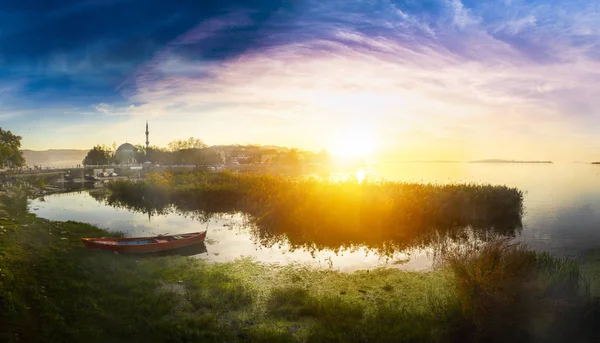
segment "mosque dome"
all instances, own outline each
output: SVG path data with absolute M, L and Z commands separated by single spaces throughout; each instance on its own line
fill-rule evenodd
M 132 164 L 136 163 L 136 153 L 138 149 L 133 145 L 129 143 L 124 143 L 118 147 L 115 154 L 117 162 L 120 164 Z
M 129 143 L 124 143 L 117 148 L 116 153 L 123 152 L 133 152 L 137 151 L 137 148 L 133 145 Z

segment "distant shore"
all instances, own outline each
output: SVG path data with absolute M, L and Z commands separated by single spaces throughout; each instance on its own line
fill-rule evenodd
M 468 163 L 506 163 L 510 164 L 514 163 L 523 164 L 553 164 L 553 162 L 551 161 L 528 161 L 508 160 L 491 159 L 487 160 L 482 160 L 472 161 Z

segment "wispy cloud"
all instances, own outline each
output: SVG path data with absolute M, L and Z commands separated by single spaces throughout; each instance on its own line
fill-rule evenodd
M 100 104 L 91 105 L 93 109 L 102 114 L 108 116 L 128 116 L 134 113 L 136 108 L 133 104 L 125 107 L 117 107 L 104 103 L 98 103 Z
M 600 95 L 600 3 L 576 0 L 559 5 L 542 1 L 473 1 L 447 0 L 399 2 L 390 0 L 337 0 L 331 1 L 303 0 L 286 7 L 281 1 L 269 7 L 250 9 L 235 2 L 227 8 L 210 8 L 211 15 L 201 16 L 183 29 L 179 26 L 166 35 L 141 45 L 139 56 L 131 51 L 107 38 L 77 53 L 52 52 L 44 65 L 54 73 L 70 77 L 63 87 L 74 89 L 85 79 L 90 85 L 99 76 L 124 98 L 116 99 L 97 97 L 80 108 L 116 122 L 110 136 L 125 135 L 130 130 L 138 130 L 140 120 L 148 118 L 156 125 L 155 139 L 173 139 L 181 135 L 200 135 L 209 142 L 222 143 L 237 141 L 298 145 L 318 149 L 334 129 L 355 121 L 379 134 L 391 149 L 422 152 L 455 151 L 471 156 L 500 154 L 517 158 L 526 151 L 538 158 L 550 158 L 542 155 L 565 150 L 556 136 L 574 142 L 598 142 Z M 113 48 L 119 59 L 100 64 L 94 52 Z M 572 153 L 591 154 L 593 143 L 572 147 Z M 121 72 L 129 67 L 128 58 L 139 63 L 125 78 Z M 159 24 L 170 29 L 171 20 Z
M 505 22 L 500 24 L 495 30 L 494 28 L 494 33 L 503 32 L 512 35 L 518 34 L 526 28 L 533 27 L 536 25 L 536 17 L 532 15 L 528 15 L 528 16 L 510 21 Z
M 196 29 L 176 40 L 142 68 L 143 72 L 136 76 L 130 99 L 145 104 L 135 109 L 154 113 L 159 116 L 173 116 L 179 111 L 192 113 L 194 108 L 205 107 L 197 115 L 199 124 L 208 114 L 235 112 L 238 117 L 277 118 L 282 129 L 299 121 L 313 125 L 315 133 L 325 135 L 330 128 L 341 125 L 351 117 L 397 137 L 395 145 L 402 146 L 402 134 L 418 130 L 421 136 L 412 138 L 414 144 L 431 147 L 451 136 L 472 153 L 481 153 L 497 144 L 514 147 L 516 142 L 539 139 L 545 145 L 553 134 L 579 135 L 578 130 L 596 116 L 594 109 L 600 106 L 600 98 L 592 95 L 600 90 L 600 79 L 591 77 L 600 66 L 582 50 L 574 52 L 567 39 L 561 39 L 558 46 L 543 46 L 553 52 L 572 51 L 569 59 L 560 63 L 538 64 L 522 45 L 498 37 L 500 33 L 533 41 L 539 44 L 531 30 L 537 26 L 540 8 L 519 18 L 508 16 L 491 24 L 485 19 L 490 13 L 467 8 L 459 0 L 448 0 L 441 8 L 451 23 L 429 20 L 427 13 L 413 13 L 400 7 L 384 18 L 373 18 L 359 9 L 352 13 L 338 3 L 322 5 L 320 10 L 329 18 L 336 17 L 337 21 L 321 20 L 318 33 L 311 24 L 316 20 L 299 15 L 298 24 L 288 29 L 288 37 L 273 44 L 242 52 L 237 57 L 217 62 L 182 59 L 172 47 L 187 42 L 201 46 L 207 37 L 215 37 L 234 26 L 233 21 L 203 24 L 217 29 Z M 390 2 L 380 1 L 381 8 L 391 10 Z M 278 20 L 275 15 L 271 20 L 274 27 Z M 551 30 L 545 22 L 542 29 Z M 481 140 L 483 144 L 468 146 Z M 250 25 L 242 20 L 241 25 Z

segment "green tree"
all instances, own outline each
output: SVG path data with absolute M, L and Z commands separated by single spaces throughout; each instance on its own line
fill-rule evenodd
M 107 165 L 113 162 L 114 153 L 106 147 L 99 145 L 89 150 L 83 161 L 83 165 Z
M 136 149 L 137 149 L 135 155 L 136 161 L 140 162 L 138 163 L 145 162 L 146 162 L 147 158 L 147 155 L 146 148 L 144 145 L 139 144 L 135 145 Z
M 172 164 L 174 159 L 173 153 L 172 153 L 167 150 L 166 149 L 154 146 L 155 147 L 149 147 L 149 157 L 150 161 L 157 162 L 161 164 Z
M 207 145 L 201 140 L 197 138 L 191 137 L 189 139 L 185 140 L 179 140 L 173 141 L 168 144 L 168 150 L 172 152 L 181 150 L 192 149 L 202 149 L 207 147 Z
M 0 166 L 8 165 L 11 166 L 22 166 L 25 164 L 25 160 L 20 149 L 21 145 L 21 141 L 22 137 L 15 135 L 10 131 L 6 131 L 0 128 Z

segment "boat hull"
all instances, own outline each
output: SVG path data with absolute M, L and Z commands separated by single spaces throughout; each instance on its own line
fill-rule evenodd
M 113 251 L 119 253 L 150 253 L 173 250 L 204 242 L 206 235 L 206 231 L 202 232 L 198 232 L 185 234 L 165 236 L 126 238 L 82 238 L 82 242 L 86 248 L 94 250 L 100 250 Z

